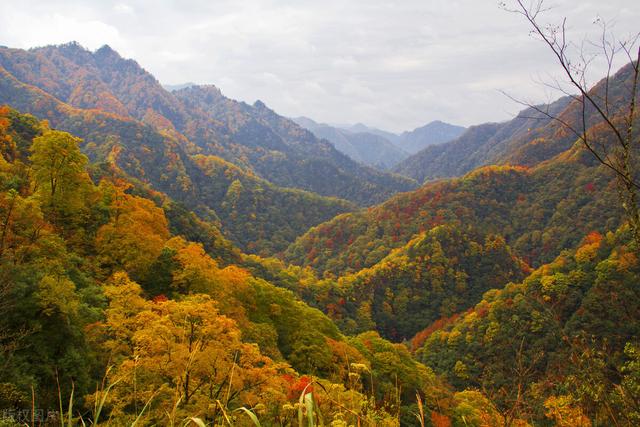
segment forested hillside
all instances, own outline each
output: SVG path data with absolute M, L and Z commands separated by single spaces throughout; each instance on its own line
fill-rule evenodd
M 564 251 L 556 260 L 539 268 L 525 280 L 488 293 L 474 308 L 440 329 L 427 331 L 414 341 L 419 359 L 447 377 L 451 384 L 461 388 L 469 387 L 482 389 L 502 412 L 526 414 L 526 418 L 540 419 L 542 408 L 554 413 L 556 423 L 563 419 L 574 425 L 604 425 L 636 425 L 640 420 L 637 409 L 631 409 L 637 401 L 640 360 L 637 338 L 640 332 L 638 319 L 640 297 L 637 279 L 638 267 L 637 248 L 631 243 L 628 227 L 603 235 L 595 232 L 586 236 L 577 251 Z
M 357 124 L 350 131 L 301 120 L 314 134 L 257 101 L 252 105 L 225 97 L 217 86 L 189 84 L 167 91 L 151 74 L 106 46 L 93 52 L 71 43 L 25 50 L 0 47 L 0 426 L 240 426 L 631 427 L 640 424 L 640 202 L 638 93 L 640 65 L 634 60 L 584 93 L 523 111 L 511 121 L 461 128 L 438 122 L 399 136 Z M 322 138 L 323 134 L 356 160 L 386 168 L 404 156 L 402 144 L 410 151 L 429 145 L 393 169 L 407 177 L 375 170 L 351 159 Z
M 299 190 L 280 188 L 253 174 L 212 155 L 196 154 L 197 150 L 190 141 L 178 133 L 155 129 L 136 120 L 97 110 L 87 110 L 75 108 L 34 87 L 20 82 L 7 72 L 0 69 L 0 100 L 49 120 L 51 124 L 80 136 L 87 141 L 80 147 L 95 162 L 112 162 L 127 175 L 150 185 L 157 190 L 165 192 L 209 221 L 224 224 L 223 230 L 229 237 L 246 250 L 268 253 L 281 250 L 311 226 L 328 219 L 339 213 L 354 209 L 355 205 L 344 200 L 324 197 Z
M 460 176 L 478 167 L 495 164 L 524 164 L 531 165 L 548 158 L 564 150 L 572 141 L 569 135 L 559 138 L 555 134 L 558 130 L 557 122 L 532 109 L 527 109 L 518 114 L 517 118 L 501 123 L 488 123 L 470 127 L 462 135 L 450 142 L 430 146 L 409 157 L 392 169 L 406 176 L 410 176 L 421 182 L 442 178 Z M 559 114 L 569 103 L 569 98 L 563 98 L 550 105 L 540 107 L 551 114 Z M 531 148 L 530 143 L 537 139 L 538 152 L 529 157 L 516 154 L 519 149 Z M 506 161 L 513 159 L 513 162 Z
M 374 265 L 392 250 L 407 243 L 415 234 L 452 221 L 492 233 L 500 233 L 520 256 L 533 266 L 550 261 L 563 249 L 577 244 L 584 235 L 593 230 L 604 231 L 614 229 L 620 221 L 621 210 L 617 210 L 615 181 L 609 170 L 594 158 L 559 122 L 532 110 L 521 113 L 522 117 L 503 124 L 486 124 L 471 128 L 457 140 L 433 147 L 454 154 L 456 158 L 432 160 L 440 168 L 453 163 L 457 169 L 448 171 L 445 176 L 456 175 L 473 168 L 476 163 L 490 162 L 490 153 L 498 153 L 507 165 L 481 167 L 459 178 L 429 182 L 417 190 L 396 196 L 378 206 L 339 217 L 313 228 L 287 249 L 286 258 L 301 265 L 310 265 L 318 271 L 335 273 L 352 272 Z M 625 91 L 633 75 L 632 67 L 628 64 L 610 80 L 609 93 L 613 111 L 629 101 Z M 549 107 L 549 111 L 557 111 L 564 122 L 576 129 L 581 129 L 579 106 L 562 99 Z M 606 129 L 592 107 L 585 112 L 585 122 L 593 134 L 606 138 Z M 593 89 L 594 96 L 598 96 L 603 87 L 603 81 Z M 486 157 L 482 162 L 474 161 L 474 151 Z M 433 151 L 429 156 L 425 150 L 425 157 L 435 159 Z M 423 165 L 421 172 L 430 170 Z
M 578 130 L 583 128 L 580 103 L 576 100 L 571 101 L 570 96 L 560 99 L 549 105 L 536 107 L 541 111 L 529 108 L 521 112 L 512 120 L 507 122 L 485 124 L 472 127 L 457 139 L 449 143 L 432 146 L 408 158 L 395 167 L 394 171 L 422 182 L 439 178 L 459 176 L 483 165 L 503 164 L 532 166 L 549 159 L 569 148 L 575 141 L 575 135 L 552 116 Z M 609 79 L 602 80 L 591 91 L 595 99 L 606 99 L 613 106 L 618 106 L 628 103 L 629 88 L 633 85 L 633 67 L 629 63 Z M 585 114 L 585 124 L 588 129 L 596 126 L 602 119 L 593 107 L 588 105 Z
M 378 331 L 385 337 L 395 341 L 408 340 L 421 330 L 441 318 L 447 318 L 466 310 L 488 290 L 501 287 L 505 283 L 523 278 L 529 267 L 514 254 L 500 235 L 483 235 L 468 227 L 458 227 L 452 224 L 435 227 L 418 235 L 404 246 L 396 250 L 373 266 L 342 277 L 335 282 L 326 280 L 311 288 L 307 295 L 308 299 L 323 307 L 343 330 L 354 333 L 374 329 Z
M 533 266 L 552 260 L 562 249 L 577 244 L 586 233 L 595 230 L 604 231 L 615 227 L 621 222 L 622 211 L 616 203 L 616 191 L 609 173 L 578 145 L 551 161 L 531 169 L 506 166 L 489 166 L 470 173 L 464 177 L 430 183 L 418 190 L 400 195 L 377 207 L 339 216 L 310 230 L 287 249 L 286 257 L 294 263 L 310 266 L 319 272 L 338 274 L 353 272 L 372 266 L 390 253 L 392 249 L 403 246 L 417 234 L 442 224 L 455 224 L 463 229 L 470 227 L 483 232 L 501 235 L 520 257 Z M 554 181 L 553 187 L 549 188 L 549 179 Z
M 4 107 L 0 111 L 0 138 L 3 144 L 0 165 L 2 236 L 0 243 L 0 286 L 3 315 L 0 319 L 0 403 L 14 414 L 33 404 L 51 408 L 69 405 L 69 413 L 55 412 L 62 422 L 110 420 L 119 425 L 142 418 L 146 424 L 169 424 L 192 416 L 211 421 L 225 419 L 227 413 L 242 415 L 241 407 L 253 408 L 266 425 L 292 422 L 298 413 L 293 406 L 300 394 L 313 390 L 319 397 L 309 405 L 329 419 L 359 420 L 375 425 L 396 425 L 397 413 L 409 420 L 408 405 L 415 401 L 415 390 L 436 388 L 454 397 L 429 369 L 416 362 L 404 346 L 384 341 L 374 332 L 352 337 L 344 336 L 327 316 L 299 301 L 290 291 L 280 289 L 232 262 L 243 255 L 237 250 L 208 254 L 202 245 L 173 234 L 162 206 L 172 202 L 158 194 L 153 199 L 134 194 L 145 191 L 119 177 L 117 172 L 99 175 L 79 149 L 80 138 L 50 128 L 48 124 Z M 198 222 L 188 213 L 173 209 L 171 216 L 178 229 Z M 237 422 L 251 421 L 249 415 Z M 31 391 L 38 400 L 32 404 Z

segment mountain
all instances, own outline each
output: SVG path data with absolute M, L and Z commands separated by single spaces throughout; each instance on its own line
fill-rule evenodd
M 82 148 L 92 161 L 111 164 L 124 174 L 172 197 L 207 220 L 220 225 L 225 235 L 245 250 L 260 253 L 272 253 L 282 250 L 297 236 L 314 224 L 355 208 L 353 203 L 300 190 L 277 187 L 249 170 L 240 168 L 216 156 L 204 154 L 183 135 L 170 129 L 160 130 L 128 116 L 124 105 L 104 91 L 99 99 L 122 111 L 118 114 L 97 109 L 85 109 L 73 107 L 36 87 L 19 81 L 4 68 L 0 68 L 0 101 L 47 119 L 56 128 L 71 132 L 83 138 Z M 71 89 L 56 80 L 42 77 L 56 70 L 55 66 L 43 67 L 39 75 L 52 92 L 62 96 Z M 22 73 L 27 74 L 34 59 L 30 53 L 19 51 L 10 53 L 26 59 L 28 66 L 21 64 Z M 86 93 L 76 99 L 78 104 L 99 102 Z M 155 96 L 172 96 L 160 89 Z M 97 81 L 94 90 L 105 88 Z M 180 110 L 174 110 L 175 115 L 180 115 Z M 149 77 L 142 73 L 141 80 Z M 8 53 L 0 49 L 0 55 Z M 85 52 L 91 59 L 92 54 Z
M 250 105 L 224 97 L 218 88 L 211 86 L 192 86 L 171 92 L 164 89 L 157 80 L 134 61 L 124 59 L 107 45 L 94 52 L 88 51 L 76 43 L 26 50 L 0 48 L 0 65 L 7 73 L 20 82 L 36 87 L 64 103 L 76 108 L 101 111 L 141 122 L 161 132 L 175 136 L 190 154 L 215 155 L 233 163 L 279 186 L 299 188 L 322 195 L 342 198 L 364 205 L 382 201 L 394 193 L 414 188 L 416 184 L 409 179 L 381 172 L 358 164 L 339 152 L 329 143 L 320 140 L 291 121 L 278 115 L 260 102 Z
M 354 133 L 368 133 L 380 136 L 395 144 L 397 144 L 399 140 L 400 136 L 397 134 L 376 128 L 367 126 L 361 123 L 357 123 L 350 125 L 336 125 L 336 127 L 347 130 Z
M 531 167 L 549 160 L 572 147 L 576 139 L 575 133 L 566 130 L 560 122 L 567 123 L 579 133 L 583 127 L 582 118 L 582 107 L 579 102 L 569 97 L 563 97 L 550 104 L 524 109 L 514 119 L 501 123 L 489 123 L 472 127 L 457 139 L 448 143 L 429 147 L 406 159 L 395 167 L 394 171 L 422 182 L 440 178 L 460 176 L 478 167 L 486 165 L 517 165 Z M 612 106 L 624 105 L 628 96 L 628 87 L 632 86 L 633 68 L 629 63 L 608 79 L 601 81 L 590 90 L 595 99 L 607 99 Z M 585 111 L 585 124 L 595 132 L 602 133 L 600 116 L 593 106 L 587 105 Z M 554 120 L 548 116 L 556 117 L 560 120 Z
M 357 132 L 317 123 L 311 119 L 304 117 L 291 119 L 313 133 L 316 137 L 327 140 L 333 144 L 335 148 L 358 162 L 382 169 L 389 169 L 407 157 L 408 154 L 396 146 L 387 139 L 380 135 L 369 132 Z
M 307 425 L 454 426 L 636 426 L 640 420 L 639 237 L 625 220 L 632 210 L 619 199 L 620 180 L 562 127 L 529 109 L 510 122 L 473 126 L 456 140 L 426 148 L 442 156 L 413 163 L 414 175 L 425 167 L 427 183 L 413 190 L 413 182 L 357 164 L 323 140 L 257 101 L 252 105 L 226 98 L 216 86 L 189 86 L 169 92 L 136 63 L 105 47 L 93 53 L 73 44 L 26 51 L 0 48 L 0 100 L 32 114 L 0 104 L 0 404 L 10 426 L 35 420 L 34 407 L 68 407 L 68 424 L 104 423 L 151 425 L 296 425 Z M 633 63 L 593 89 L 593 96 L 609 99 L 614 122 L 624 123 L 630 138 L 636 136 L 638 118 L 623 112 L 637 93 L 638 67 Z M 562 99 L 548 107 L 565 123 L 605 145 L 611 137 L 610 128 L 576 100 Z M 307 192 L 348 195 L 350 200 Z M 428 179 L 440 173 L 460 176 Z M 395 194 L 405 183 L 411 190 Z
M 453 125 L 440 121 L 436 120 L 416 129 L 397 134 L 367 126 L 361 123 L 350 125 L 335 125 L 339 128 L 354 133 L 367 133 L 380 136 L 391 142 L 403 151 L 410 154 L 414 154 L 428 146 L 444 143 L 452 140 L 458 137 L 466 130 L 464 127 Z
M 401 247 L 416 235 L 438 225 L 454 222 L 464 227 L 470 226 L 484 232 L 502 235 L 517 255 L 534 266 L 554 259 L 560 251 L 577 244 L 583 236 L 594 230 L 602 232 L 617 227 L 622 218 L 613 177 L 573 136 L 554 121 L 526 110 L 513 120 L 502 124 L 487 124 L 471 128 L 456 141 L 429 148 L 425 151 L 443 150 L 443 156 L 430 158 L 427 163 L 432 169 L 454 167 L 458 172 L 473 167 L 476 154 L 483 159 L 503 159 L 503 165 L 491 165 L 475 169 L 460 178 L 429 182 L 417 190 L 394 196 L 386 202 L 370 209 L 343 215 L 311 229 L 286 250 L 286 259 L 300 265 L 311 266 L 321 272 L 337 274 L 352 273 L 374 265 L 396 248 Z M 632 67 L 628 64 L 607 81 L 612 111 L 628 101 L 624 97 L 633 76 Z M 549 106 L 550 110 L 559 114 L 562 120 L 577 129 L 582 128 L 581 107 L 578 101 L 562 98 Z M 598 135 L 607 138 L 604 127 L 593 109 L 587 109 L 585 122 L 593 136 Z M 600 96 L 606 82 L 601 82 L 592 89 L 593 96 Z
M 429 146 L 445 143 L 455 139 L 461 135 L 466 129 L 462 127 L 438 121 L 433 121 L 423 126 L 415 129 L 411 131 L 403 132 L 399 137 L 396 144 L 404 150 L 412 154 L 419 152 Z
M 374 128 L 361 124 L 332 126 L 318 123 L 306 117 L 293 118 L 296 123 L 312 132 L 318 137 L 328 140 L 340 151 L 361 163 L 393 170 L 401 175 L 409 176 L 420 175 L 412 170 L 410 166 L 405 167 L 408 158 L 414 158 L 408 154 L 414 154 L 427 147 L 448 142 L 455 139 L 465 132 L 466 128 L 438 121 L 434 121 L 413 130 L 404 132 L 400 135 Z
M 583 129 L 581 104 L 567 96 L 549 104 L 528 108 L 520 112 L 514 119 L 500 123 L 489 123 L 471 127 L 458 138 L 450 142 L 429 147 L 409 157 L 394 167 L 393 171 L 421 182 L 442 178 L 461 176 L 479 167 L 487 165 L 515 165 L 532 167 L 547 161 L 571 148 L 576 140 L 574 133 L 567 131 L 559 121 L 566 122 L 579 132 Z M 591 92 L 596 99 L 608 99 L 613 106 L 623 105 L 631 83 L 633 69 L 630 64 L 621 69 L 609 79 L 601 81 L 592 88 Z M 593 106 L 587 105 L 585 112 L 585 125 L 597 132 L 602 133 L 600 116 Z M 548 116 L 558 117 L 557 121 Z
M 375 328 L 383 337 L 396 341 L 407 340 L 442 317 L 447 318 L 470 308 L 490 289 L 500 288 L 509 281 L 522 280 L 529 270 L 528 266 L 513 253 L 503 238 L 498 235 L 485 235 L 470 228 L 464 228 L 451 224 L 444 224 L 419 234 L 406 244 L 395 250 L 371 267 L 341 277 L 331 285 L 325 284 L 314 289 L 308 295 L 302 294 L 303 298 L 324 311 L 347 333 L 357 333 Z
M 562 250 L 578 243 L 583 236 L 594 230 L 606 231 L 620 223 L 623 211 L 618 207 L 614 181 L 607 170 L 597 164 L 579 145 L 552 161 L 531 169 L 506 166 L 488 166 L 474 171 L 460 178 L 430 182 L 416 191 L 401 194 L 378 206 L 339 216 L 327 222 L 314 227 L 294 242 L 286 251 L 285 259 L 298 265 L 309 266 L 321 273 L 339 275 L 356 272 L 374 266 L 396 248 L 403 246 L 418 234 L 440 225 L 453 223 L 460 227 L 471 227 L 484 233 L 503 236 L 516 255 L 533 265 L 551 260 Z
M 483 390 L 503 414 L 518 405 L 521 412 L 533 413 L 540 407 L 552 408 L 562 404 L 557 396 L 572 396 L 583 403 L 583 409 L 573 409 L 573 419 L 564 425 L 609 425 L 611 419 L 617 419 L 619 425 L 632 426 L 637 424 L 639 414 L 626 406 L 639 395 L 630 389 L 637 381 L 639 355 L 637 341 L 639 333 L 640 290 L 637 280 L 640 271 L 628 226 L 605 235 L 590 233 L 575 250 L 566 251 L 553 261 L 530 274 L 526 279 L 489 292 L 470 310 L 431 327 L 414 339 L 417 358 L 443 375 L 457 388 L 474 388 Z M 595 422 L 583 422 L 588 417 Z M 519 370 L 518 363 L 527 367 Z
M 512 414 L 525 414 L 533 425 L 637 425 L 640 414 L 632 408 L 638 396 L 640 349 L 637 338 L 640 294 L 638 290 L 638 241 L 626 219 L 616 177 L 571 132 L 531 108 L 509 122 L 474 126 L 457 140 L 421 151 L 428 169 L 463 176 L 430 180 L 419 189 L 395 196 L 381 205 L 340 216 L 312 229 L 288 248 L 285 259 L 315 270 L 326 278 L 304 298 L 321 309 L 345 330 L 375 328 L 388 338 L 404 341 L 417 324 L 427 325 L 410 340 L 417 358 L 443 376 L 454 388 L 482 390 L 503 417 L 478 419 L 477 425 L 516 425 Z M 635 136 L 638 117 L 628 116 L 628 107 L 636 96 L 637 64 L 630 64 L 592 88 L 589 95 L 596 99 L 608 99 L 613 123 L 623 123 Z M 579 133 L 585 127 L 591 141 L 606 146 L 612 139 L 610 128 L 591 107 L 584 108 L 578 99 L 562 99 L 542 108 Z M 441 157 L 429 157 L 423 153 L 441 153 Z
M 558 126 L 549 118 L 531 109 L 527 109 L 519 113 L 517 117 L 509 121 L 501 123 L 488 123 L 470 127 L 459 137 L 447 143 L 429 146 L 407 158 L 392 169 L 396 172 L 411 177 L 421 182 L 439 178 L 460 176 L 478 167 L 491 164 L 502 164 L 519 148 L 530 146 L 533 139 L 546 137 L 556 147 L 552 152 L 556 154 L 563 149 L 571 142 L 566 138 L 559 145 L 557 140 L 552 138 L 557 131 Z M 570 99 L 566 96 L 547 106 L 541 106 L 551 114 L 558 114 L 568 107 Z M 534 158 L 520 157 L 529 164 Z M 544 140 L 539 140 L 541 146 Z
M 564 128 L 557 120 L 553 120 L 549 116 L 556 117 L 579 131 L 584 127 L 581 121 L 581 107 L 577 101 L 572 101 L 571 97 L 563 97 L 550 104 L 524 109 L 514 119 L 501 123 L 489 123 L 471 127 L 457 139 L 448 143 L 429 147 L 409 157 L 395 167 L 394 171 L 422 182 L 440 178 L 460 176 L 478 167 L 486 165 L 518 165 L 530 167 L 542 163 L 567 150 L 573 145 L 576 139 L 575 135 Z M 604 99 L 606 90 L 609 101 L 613 104 L 624 102 L 623 97 L 630 79 L 632 68 L 625 65 L 608 82 L 602 81 L 595 85 L 591 90 L 596 98 Z M 588 128 L 598 129 L 601 118 L 593 107 L 587 106 L 585 113 L 585 122 Z

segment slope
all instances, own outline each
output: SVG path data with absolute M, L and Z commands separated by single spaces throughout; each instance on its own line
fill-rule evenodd
M 441 318 L 446 318 L 469 308 L 479 301 L 483 293 L 490 289 L 500 288 L 509 281 L 523 279 L 529 267 L 514 255 L 501 236 L 495 235 L 484 235 L 472 229 L 453 225 L 442 225 L 420 234 L 400 248 L 394 250 L 381 261 L 354 274 L 344 276 L 335 281 L 327 280 L 305 290 L 303 298 L 324 311 L 347 333 L 352 333 L 375 329 L 384 337 L 396 341 L 407 340 L 424 328 Z
M 539 112 L 532 108 L 525 109 L 512 120 L 502 123 L 491 123 L 473 127 L 457 139 L 448 143 L 430 147 L 408 158 L 394 168 L 395 172 L 411 177 L 420 182 L 446 177 L 460 176 L 480 166 L 496 164 L 532 166 L 549 159 L 570 148 L 575 140 L 575 135 L 567 130 L 558 122 L 547 116 L 555 116 L 579 131 L 583 128 L 581 106 L 578 100 L 574 100 L 570 97 L 563 97 L 550 104 L 536 107 L 546 113 Z M 623 67 L 608 80 L 603 79 L 590 90 L 595 99 L 608 99 L 614 113 L 618 106 L 629 102 L 623 98 L 629 96 L 632 74 L 631 63 Z M 588 129 L 596 127 L 602 120 L 593 107 L 588 105 L 585 111 L 585 124 Z
M 573 415 L 571 425 L 578 425 L 581 413 L 593 421 L 579 425 L 636 425 L 640 416 L 635 400 L 638 396 L 638 347 L 640 296 L 637 280 L 639 272 L 637 253 L 627 226 L 605 234 L 591 233 L 585 237 L 578 249 L 564 252 L 554 261 L 539 268 L 523 281 L 487 293 L 473 309 L 443 327 L 433 327 L 416 342 L 418 358 L 444 375 L 458 388 L 473 387 L 484 390 L 503 413 L 512 413 L 542 423 L 544 407 L 549 412 L 563 404 Z
M 90 164 L 77 145 L 79 139 L 67 133 L 50 129 L 48 124 L 2 106 L 0 115 L 0 214 L 4 223 L 0 248 L 0 293 L 2 297 L 0 372 L 2 389 L 9 392 L 11 408 L 25 409 L 32 403 L 25 396 L 36 396 L 41 405 L 54 405 L 61 400 L 80 407 L 96 421 L 98 411 L 90 411 L 96 397 L 104 398 L 104 417 L 119 425 L 137 417 L 147 424 L 170 424 L 171 419 L 197 415 L 222 421 L 222 413 L 211 412 L 211 400 L 226 392 L 223 412 L 260 404 L 268 410 L 258 413 L 266 424 L 293 423 L 293 411 L 286 411 L 312 381 L 326 391 L 322 411 L 332 418 L 348 405 L 359 420 L 373 418 L 397 425 L 381 401 L 406 406 L 411 403 L 413 391 L 439 382 L 431 372 L 412 358 L 405 347 L 389 343 L 373 333 L 346 338 L 326 316 L 297 299 L 290 291 L 280 289 L 234 264 L 223 266 L 206 254 L 202 245 L 171 235 L 165 215 L 155 200 L 135 194 L 136 184 L 116 175 L 105 175 L 95 184 L 88 172 L 102 168 Z M 148 401 L 153 394 L 153 403 L 143 415 L 135 407 Z M 389 355 L 398 362 L 392 368 L 383 362 Z M 338 408 L 329 402 L 338 400 L 346 402 Z M 411 390 L 399 396 L 397 386 Z M 105 390 L 94 388 L 102 380 Z M 50 186 L 51 175 L 59 185 Z
M 131 118 L 95 110 L 78 109 L 63 103 L 39 89 L 18 81 L 4 69 L 0 68 L 0 101 L 48 120 L 57 128 L 71 132 L 85 139 L 83 149 L 93 161 L 113 163 L 126 174 L 148 184 L 199 213 L 206 220 L 223 223 L 221 228 L 230 238 L 244 249 L 262 253 L 283 250 L 286 245 L 310 226 L 353 208 L 352 204 L 343 200 L 323 197 L 299 190 L 281 189 L 220 159 L 212 157 L 195 157 L 187 153 L 190 142 L 178 133 L 160 132 Z M 228 202 L 228 197 L 238 198 L 233 202 Z M 249 220 L 252 227 L 246 227 Z
M 450 142 L 429 146 L 409 157 L 392 169 L 396 172 L 411 177 L 420 182 L 441 178 L 460 176 L 478 167 L 491 164 L 498 164 L 505 163 L 501 160 L 508 157 L 514 145 L 521 146 L 558 130 L 551 120 L 534 110 L 528 109 L 523 111 L 515 118 L 510 121 L 502 123 L 488 123 L 470 127 L 462 135 Z M 556 114 L 562 111 L 569 103 L 569 98 L 563 98 L 546 107 L 551 114 Z M 558 142 L 554 137 L 554 144 Z
M 502 235 L 518 256 L 533 264 L 551 260 L 564 248 L 577 244 L 583 235 L 593 230 L 603 230 L 619 223 L 622 214 L 618 208 L 614 184 L 609 173 L 597 164 L 579 145 L 570 151 L 533 169 L 504 166 L 488 166 L 470 173 L 464 177 L 430 183 L 415 191 L 399 195 L 378 206 L 339 216 L 310 230 L 287 249 L 285 258 L 297 264 L 312 266 L 316 271 L 341 274 L 372 266 L 386 256 L 392 249 L 404 245 L 415 235 L 442 224 L 455 223 L 463 227 L 471 226 L 483 232 Z
M 533 265 L 550 261 L 563 249 L 571 247 L 590 231 L 612 229 L 619 223 L 621 216 L 614 179 L 572 135 L 550 119 L 528 118 L 526 111 L 520 118 L 503 124 L 489 124 L 472 128 L 457 141 L 433 147 L 447 153 L 460 149 L 463 156 L 500 156 L 507 165 L 481 167 L 461 178 L 431 182 L 416 191 L 396 196 L 380 206 L 338 217 L 311 230 L 287 249 L 286 258 L 302 265 L 310 265 L 318 270 L 336 273 L 352 272 L 371 266 L 388 254 L 390 249 L 402 246 L 416 234 L 440 224 L 455 221 L 489 232 L 503 235 L 517 254 Z M 616 111 L 616 105 L 625 105 L 626 88 L 632 75 L 630 64 L 618 71 L 609 83 L 609 96 L 612 111 Z M 563 98 L 550 107 L 559 111 L 563 121 L 578 129 L 582 127 L 580 106 Z M 592 137 L 605 142 L 609 137 L 593 109 L 586 109 L 586 122 Z M 603 81 L 592 89 L 595 97 L 601 95 Z M 464 168 L 473 166 L 472 161 L 455 166 Z M 541 123 L 542 127 L 528 128 L 532 123 Z

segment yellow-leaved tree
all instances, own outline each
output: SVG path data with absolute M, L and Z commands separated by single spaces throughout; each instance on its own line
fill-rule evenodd
M 242 343 L 240 330 L 232 319 L 219 314 L 214 301 L 207 295 L 199 294 L 188 296 L 179 301 L 157 298 L 151 302 L 141 297 L 142 289 L 124 273 L 116 273 L 105 288 L 105 293 L 110 301 L 106 314 L 106 321 L 94 330 L 93 337 L 110 350 L 109 358 L 114 367 L 108 374 L 110 383 L 117 383 L 107 396 L 112 415 L 120 419 L 135 418 L 148 401 L 146 416 L 151 423 L 167 425 L 195 416 L 212 421 L 221 416 L 222 410 L 231 410 L 240 406 L 253 406 L 266 402 L 276 410 L 286 401 L 286 383 L 283 375 L 292 372 L 287 364 L 275 362 L 260 353 L 257 345 Z M 97 394 L 90 399 L 99 399 Z
M 238 298 L 247 298 L 250 293 L 248 282 L 250 275 L 246 270 L 233 265 L 222 268 L 206 252 L 200 243 L 188 242 L 181 237 L 175 237 L 166 242 L 165 247 L 175 252 L 174 258 L 177 268 L 173 271 L 172 284 L 173 290 L 181 294 L 202 293 L 209 295 L 216 300 L 221 311 L 238 321 L 246 320 L 243 305 L 239 303 Z
M 30 159 L 33 171 L 36 191 L 40 198 L 42 207 L 47 210 L 53 223 L 64 218 L 70 217 L 82 207 L 84 193 L 90 186 L 90 180 L 85 169 L 88 160 L 86 156 L 80 152 L 79 145 L 81 139 L 63 131 L 51 130 L 46 130 L 43 134 L 33 139 Z
M 165 242 L 170 236 L 167 220 L 162 209 L 149 200 L 126 193 L 128 186 L 102 182 L 101 186 L 104 192 L 110 194 L 112 214 L 109 222 L 98 230 L 96 238 L 96 246 L 101 264 L 108 274 L 118 270 L 124 270 L 135 278 L 142 277 L 161 252 Z

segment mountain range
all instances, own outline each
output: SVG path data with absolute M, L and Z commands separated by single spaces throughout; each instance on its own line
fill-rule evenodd
M 433 121 L 425 125 L 417 128 L 411 131 L 406 131 L 400 134 L 396 144 L 412 155 L 430 146 L 442 144 L 455 139 L 459 136 L 466 130 L 464 127 L 453 125 L 440 121 Z
M 546 151 L 548 144 L 556 144 L 556 140 L 551 138 L 558 127 L 549 117 L 530 108 L 519 113 L 514 119 L 500 123 L 487 123 L 471 127 L 448 144 L 432 145 L 403 160 L 393 168 L 395 172 L 412 177 L 420 182 L 441 178 L 459 176 L 481 166 L 493 164 L 531 164 L 540 160 L 534 151 L 532 141 L 535 141 L 536 149 Z M 552 115 L 560 114 L 569 104 L 570 99 L 566 96 L 549 105 L 538 107 Z M 572 141 L 565 139 L 563 144 L 557 144 L 557 148 L 551 152 L 556 154 L 566 148 Z M 520 149 L 529 151 L 519 153 Z
M 424 126 L 400 134 L 396 134 L 375 128 L 370 128 L 363 124 L 332 126 L 324 123 L 320 124 L 306 117 L 300 117 L 292 119 L 298 124 L 314 133 L 317 137 L 325 139 L 333 144 L 340 151 L 358 162 L 386 170 L 393 168 L 408 157 L 429 146 L 444 143 L 456 138 L 464 132 L 465 128 L 438 121 L 431 122 Z
M 429 147 L 403 161 L 395 170 L 427 183 L 418 189 L 395 196 L 373 208 L 342 215 L 312 229 L 288 248 L 286 257 L 291 261 L 338 274 L 370 267 L 385 257 L 391 250 L 404 244 L 417 234 L 434 226 L 453 221 L 501 234 L 528 263 L 550 262 L 562 249 L 575 244 L 589 231 L 613 228 L 612 220 L 621 214 L 614 209 L 601 206 L 602 212 L 594 211 L 595 206 L 608 200 L 609 206 L 615 206 L 614 180 L 603 169 L 559 122 L 529 107 L 511 121 L 473 126 L 458 138 L 447 143 Z M 626 66 L 608 81 L 602 81 L 591 90 L 598 97 L 607 83 L 611 101 L 624 106 L 624 88 L 630 84 L 632 67 Z M 581 108 L 578 101 L 564 97 L 541 109 L 580 129 L 579 112 Z M 586 109 L 585 124 L 596 133 L 601 131 L 601 120 L 593 109 Z M 545 234 L 556 227 L 568 228 L 561 233 Z M 554 181 L 553 192 L 547 187 L 550 179 Z M 324 247 L 327 240 L 331 242 L 328 249 Z
M 87 140 L 85 151 L 93 161 L 112 161 L 125 173 L 162 191 L 214 222 L 222 222 L 227 235 L 246 250 L 280 250 L 310 226 L 361 205 L 367 205 L 383 200 L 393 193 L 416 188 L 413 180 L 375 170 L 359 164 L 339 152 L 330 144 L 269 109 L 261 101 L 251 105 L 225 98 L 215 86 L 192 86 L 169 92 L 133 60 L 124 59 L 106 45 L 93 53 L 75 43 L 27 50 L 0 48 L 0 102 L 49 120 L 56 128 L 69 131 Z M 234 205 L 224 202 L 231 186 L 237 179 L 244 186 L 234 185 L 240 198 Z M 288 206 L 298 205 L 300 209 L 281 210 L 285 199 Z M 247 229 L 246 221 L 252 221 L 253 226 Z
M 640 386 L 640 304 L 638 239 L 628 221 L 629 206 L 620 202 L 620 181 L 568 128 L 585 132 L 602 146 L 611 140 L 610 124 L 575 96 L 521 111 L 513 120 L 461 128 L 438 121 L 399 135 L 361 125 L 327 126 L 303 117 L 291 121 L 259 101 L 249 104 L 228 98 L 215 85 L 164 86 L 135 62 L 105 46 L 93 52 L 71 43 L 25 50 L 0 47 L 0 310 L 0 406 L 22 411 L 38 406 L 69 408 L 62 421 L 97 424 L 101 413 L 116 425 L 232 425 L 305 425 L 459 426 L 638 425 Z M 637 140 L 640 119 L 634 113 L 640 69 L 633 61 L 589 90 L 593 99 L 607 99 L 612 123 L 623 123 L 632 141 Z
M 189 154 L 216 155 L 255 173 L 277 185 L 312 191 L 321 195 L 345 198 L 361 204 L 372 204 L 397 191 L 404 191 L 414 186 L 411 180 L 379 172 L 359 165 L 286 118 L 279 116 L 259 101 L 251 105 L 225 98 L 219 89 L 213 86 L 191 86 L 172 92 L 165 90 L 155 78 L 132 60 L 125 60 L 107 45 L 94 52 L 87 51 L 75 42 L 65 45 L 37 48 L 28 51 L 4 48 L 0 52 L 0 64 L 6 77 L 41 90 L 61 102 L 78 109 L 104 112 L 125 120 L 133 120 L 175 137 Z M 330 182 L 313 179 L 318 172 L 337 179 Z

